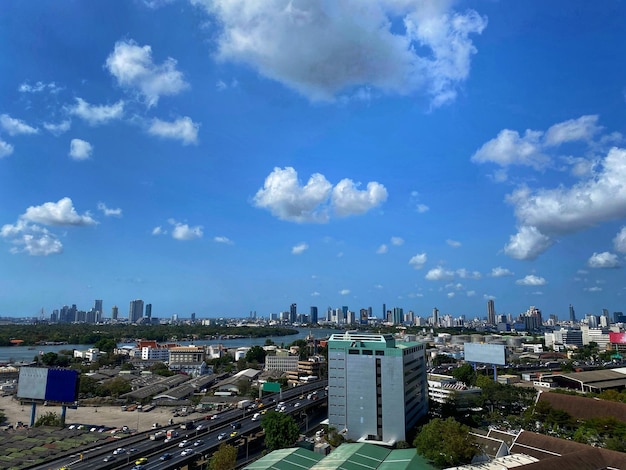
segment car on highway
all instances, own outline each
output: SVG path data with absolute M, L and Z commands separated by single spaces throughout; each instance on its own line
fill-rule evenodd
M 226 438 L 227 436 L 227 434 L 223 432 L 224 433 L 220 433 L 217 437 L 218 440 L 222 440 Z
M 138 466 L 142 466 L 148 463 L 148 459 L 145 457 L 141 457 L 135 461 L 135 465 Z
M 181 453 L 181 456 L 185 456 L 189 455 L 193 453 L 193 449 L 189 448 L 188 449 L 184 449 Z
M 230 433 L 230 437 L 234 437 L 237 436 L 238 432 L 236 431 L 234 431 Z
M 105 457 L 104 457 L 103 461 L 106 462 L 110 462 L 116 459 L 116 456 L 114 455 L 109 455 Z
M 205 425 L 201 424 L 196 427 L 197 432 L 198 431 L 201 431 L 205 429 L 206 427 Z
M 189 444 L 189 441 L 185 439 L 186 440 L 181 441 L 178 445 L 180 448 L 185 447 Z
M 162 461 L 166 461 L 171 459 L 172 458 L 172 454 L 170 453 L 164 453 L 158 458 Z
M 119 448 L 118 448 L 113 451 L 113 455 L 120 455 L 126 453 L 126 449 L 121 447 Z
M 204 444 L 204 441 L 202 440 L 196 440 L 193 445 L 196 446 L 196 447 Z

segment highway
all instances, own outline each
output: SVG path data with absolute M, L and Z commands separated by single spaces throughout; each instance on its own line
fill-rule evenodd
M 167 470 L 179 467 L 202 457 L 207 458 L 223 443 L 229 443 L 233 445 L 244 437 L 261 431 L 260 420 L 252 421 L 253 414 L 275 409 L 276 402 L 284 401 L 286 405 L 286 413 L 299 414 L 314 406 L 318 406 L 327 399 L 325 389 L 328 381 L 318 381 L 282 391 L 282 396 L 278 394 L 267 395 L 262 400 L 264 406 L 256 410 L 246 410 L 234 409 L 217 414 L 217 418 L 208 420 L 203 418 L 189 421 L 194 429 L 181 429 L 180 425 L 162 427 L 157 430 L 172 430 L 178 432 L 178 436 L 167 442 L 163 440 L 153 441 L 148 438 L 155 430 L 127 438 L 83 452 L 83 460 L 78 459 L 79 449 L 73 456 L 60 459 L 32 468 L 36 470 L 58 469 L 65 466 L 75 470 L 102 469 L 107 470 L 133 468 L 137 460 L 143 457 L 148 459 L 148 463 L 142 466 L 141 470 Z M 307 399 L 307 395 L 313 391 L 319 391 L 318 400 Z M 164 453 L 169 453 L 172 457 L 164 461 L 159 459 Z M 118 455 L 112 455 L 117 448 L 124 448 Z M 184 449 L 189 449 L 189 455 L 181 455 Z M 114 458 L 109 461 L 104 461 L 105 457 Z

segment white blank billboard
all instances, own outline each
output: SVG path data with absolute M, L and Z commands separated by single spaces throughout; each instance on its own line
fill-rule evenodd
M 30 367 L 21 367 L 19 375 L 17 396 L 23 398 L 37 399 L 44 400 L 45 398 L 48 373 L 48 369 L 44 368 Z
M 505 352 L 505 345 L 496 344 L 474 343 L 464 343 L 465 361 L 470 362 L 500 365 L 506 365 Z

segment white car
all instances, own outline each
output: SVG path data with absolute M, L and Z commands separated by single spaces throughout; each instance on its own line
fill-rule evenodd
M 113 451 L 113 455 L 118 455 L 126 453 L 126 449 L 125 449 L 121 447 Z
M 188 449 L 184 449 L 181 453 L 181 456 L 185 456 L 189 455 L 193 453 L 193 449 L 189 448 Z
M 180 442 L 178 446 L 181 447 L 179 448 L 186 447 L 189 443 L 189 441 L 188 440 L 184 440 Z

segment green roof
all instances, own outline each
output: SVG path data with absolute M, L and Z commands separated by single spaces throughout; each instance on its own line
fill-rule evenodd
M 246 466 L 243 470 L 372 470 L 432 470 L 436 469 L 416 453 L 415 449 L 402 449 L 394 450 L 367 443 L 344 443 L 327 456 L 323 456 L 314 452 L 301 448 L 294 448 L 277 450 Z

